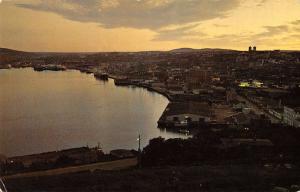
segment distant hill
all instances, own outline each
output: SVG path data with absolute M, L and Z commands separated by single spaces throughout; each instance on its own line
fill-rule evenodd
M 0 48 L 0 55 L 8 55 L 9 54 L 13 55 L 18 54 L 25 54 L 29 52 L 19 51 L 15 50 L 6 48 Z
M 176 49 L 170 50 L 170 52 L 180 53 L 195 52 L 221 52 L 236 51 L 234 50 L 228 49 L 212 48 L 195 49 L 192 48 L 180 48 Z
M 7 59 L 9 60 L 19 58 L 17 57 L 32 56 L 36 54 L 32 52 L 30 52 L 20 51 L 6 48 L 0 48 L 0 64 L 2 60 L 3 61 Z
M 0 48 L 0 68 L 3 68 L 3 66 L 5 66 L 10 63 L 11 62 L 13 62 L 19 59 L 19 58 L 26 57 L 33 55 L 32 53 L 28 52 L 19 51 L 5 48 Z M 4 69 L 5 68 L 7 67 L 4 67 Z

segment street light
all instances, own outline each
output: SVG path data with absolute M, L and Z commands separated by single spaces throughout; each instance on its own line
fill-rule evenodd
M 138 151 L 141 152 L 140 143 L 141 140 L 140 133 L 137 139 L 138 143 Z
M 141 138 L 140 133 L 137 139 L 138 143 L 138 165 L 140 169 L 141 167 Z

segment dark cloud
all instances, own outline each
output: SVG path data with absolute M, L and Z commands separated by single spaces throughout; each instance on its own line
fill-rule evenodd
M 83 22 L 96 22 L 107 28 L 123 27 L 144 28 L 156 30 L 162 27 L 173 24 L 177 25 L 206 20 L 225 17 L 228 12 L 238 6 L 240 0 L 50 0 L 41 0 L 41 2 L 37 4 L 19 4 L 16 6 L 36 10 L 53 12 L 71 20 Z

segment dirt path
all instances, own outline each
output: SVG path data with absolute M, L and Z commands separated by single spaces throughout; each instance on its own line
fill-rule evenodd
M 32 177 L 48 176 L 64 174 L 70 173 L 74 173 L 84 171 L 106 170 L 117 170 L 124 169 L 137 165 L 137 158 L 128 158 L 130 159 L 125 159 L 107 162 L 103 162 L 85 165 L 76 166 L 63 168 L 54 169 L 50 170 L 40 171 L 25 173 L 20 173 L 18 174 L 1 177 L 4 180 L 17 178 Z

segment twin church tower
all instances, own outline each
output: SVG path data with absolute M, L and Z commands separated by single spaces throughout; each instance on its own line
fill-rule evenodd
M 249 46 L 249 50 L 247 51 L 251 52 L 255 52 L 257 50 L 255 45 L 254 47 L 253 45 L 253 49 L 251 46 Z

